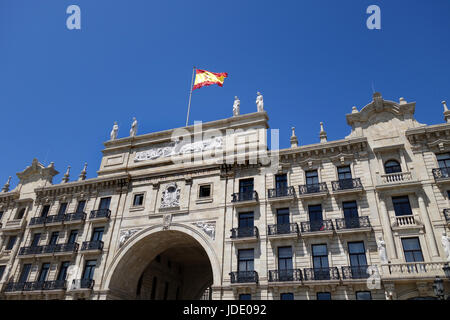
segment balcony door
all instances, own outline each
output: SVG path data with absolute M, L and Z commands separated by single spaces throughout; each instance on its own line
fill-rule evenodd
M 343 166 L 337 168 L 338 174 L 339 185 L 340 189 L 349 189 L 353 188 L 353 183 L 351 171 L 350 166 Z
M 343 202 L 342 205 L 343 205 L 344 217 L 345 228 L 349 229 L 352 228 L 359 228 L 360 226 L 357 205 L 356 201 L 351 201 L 347 202 Z
M 440 154 L 436 155 L 439 167 L 441 170 L 442 177 L 447 178 L 449 177 L 450 167 L 450 153 L 446 153 L 444 154 Z
M 293 272 L 292 251 L 292 247 L 288 246 L 289 247 L 279 247 L 278 250 L 278 264 L 279 280 L 282 281 L 293 281 Z
M 48 213 L 49 213 L 50 207 L 49 205 L 45 205 L 42 210 L 41 215 L 41 217 L 47 217 Z
M 91 239 L 91 241 L 101 241 L 102 239 L 103 234 L 104 230 L 104 227 L 100 227 L 98 228 L 94 228 Z
M 80 200 L 77 205 L 76 212 L 77 213 L 85 212 L 84 211 L 86 203 L 86 201 L 84 200 Z
M 69 261 L 64 261 L 66 262 L 62 262 L 60 268 L 57 278 L 58 281 L 65 281 L 67 276 L 67 273 L 70 263 Z
M 70 234 L 69 238 L 67 242 L 68 244 L 72 244 L 76 242 L 76 239 L 78 235 L 78 230 L 72 230 L 70 233 Z
M 253 282 L 254 280 L 254 249 L 242 249 L 238 251 L 238 282 Z
M 319 181 L 318 174 L 317 170 L 313 170 L 309 171 L 307 171 L 305 172 L 306 182 L 307 193 L 312 193 L 319 192 L 320 190 L 319 185 Z
M 312 252 L 313 266 L 314 280 L 330 280 L 329 264 L 328 259 L 327 244 L 319 244 L 317 245 L 312 245 Z
M 41 268 L 38 278 L 38 282 L 45 282 L 47 278 L 50 266 L 50 263 L 44 263 Z
M 368 277 L 367 268 L 367 262 L 364 243 L 362 242 L 349 242 L 348 245 L 349 258 L 350 262 L 351 275 L 353 279 L 359 279 Z
M 111 200 L 111 197 L 107 197 L 105 198 L 101 198 L 99 206 L 99 210 L 105 209 L 109 209 Z
M 239 182 L 239 196 L 241 201 L 246 200 L 251 200 L 253 196 L 254 186 L 254 179 L 252 178 L 248 179 L 241 179 Z
M 422 272 L 426 272 L 426 268 L 424 264 L 414 264 L 414 262 L 423 262 L 424 260 L 420 244 L 418 236 L 411 238 L 401 238 L 405 259 L 406 263 L 412 263 L 408 267 L 408 271 L 411 273 Z
M 275 180 L 276 194 L 278 196 L 286 196 L 287 194 L 287 190 L 288 186 L 287 181 L 287 175 L 285 174 L 279 174 L 275 176 Z
M 290 233 L 290 219 L 289 208 L 280 208 L 282 209 L 277 209 L 277 233 L 280 234 L 285 234 Z
M 67 203 L 61 203 L 58 211 L 58 216 L 64 215 L 66 212 L 67 207 Z
M 400 196 L 396 197 L 392 197 L 392 200 L 395 213 L 396 216 L 412 215 L 412 212 L 408 196 Z
M 324 228 L 323 221 L 322 208 L 320 204 L 318 205 L 310 205 L 308 206 L 308 210 L 310 226 L 310 231 L 322 231 Z
M 31 268 L 31 264 L 24 264 L 22 268 L 22 270 L 19 279 L 19 283 L 23 283 L 27 281 Z
M 41 235 L 40 233 L 36 233 L 35 235 L 34 233 L 33 239 L 31 245 L 31 247 L 35 247 L 38 246 L 40 239 Z
M 84 270 L 82 279 L 85 280 L 92 280 L 94 276 L 94 273 L 96 265 L 96 260 L 88 260 L 87 262 L 86 260 L 85 268 Z

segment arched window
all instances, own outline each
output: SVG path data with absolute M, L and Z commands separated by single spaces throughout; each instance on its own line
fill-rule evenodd
M 394 160 L 390 160 L 386 162 L 384 166 L 385 168 L 385 173 L 387 174 L 401 172 L 401 167 L 398 161 Z

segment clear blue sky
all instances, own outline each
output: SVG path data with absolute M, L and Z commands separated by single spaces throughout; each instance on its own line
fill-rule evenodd
M 319 122 L 324 121 L 329 140 L 342 139 L 351 131 L 344 118 L 354 105 L 360 109 L 372 100 L 372 82 L 385 99 L 398 101 L 399 97 L 416 102 L 416 119 L 422 123 L 433 124 L 443 122 L 441 100 L 450 100 L 450 0 L 421 1 L 309 0 L 282 1 L 142 0 L 0 0 L 0 129 L 1 145 L 0 168 L 0 188 L 9 175 L 13 176 L 13 187 L 17 184 L 16 172 L 22 171 L 36 157 L 47 166 L 52 160 L 60 173 L 55 180 L 58 184 L 68 164 L 72 166 L 71 180 L 77 178 L 84 162 L 88 162 L 88 177 L 95 177 L 100 164 L 102 143 L 108 139 L 114 120 L 119 122 L 119 137 L 128 136 L 133 115 L 138 118 L 140 134 L 184 126 L 193 65 L 215 72 L 229 73 L 223 88 L 212 86 L 193 91 L 191 123 L 195 120 L 210 121 L 231 116 L 234 95 L 241 99 L 241 113 L 256 112 L 255 100 L 257 91 L 262 91 L 271 128 L 280 128 L 281 147 L 289 147 L 290 127 L 294 125 L 301 145 L 319 142 Z M 81 7 L 81 30 L 67 30 L 66 25 L 66 9 L 71 3 Z M 381 30 L 368 30 L 366 26 L 366 9 L 371 3 L 381 7 Z

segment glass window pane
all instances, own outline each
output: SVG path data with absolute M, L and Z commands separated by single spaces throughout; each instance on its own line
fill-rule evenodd
M 370 291 L 359 291 L 361 292 L 356 292 L 356 299 L 359 300 L 372 300 L 371 293 Z
M 327 292 L 321 292 L 317 293 L 317 300 L 331 300 L 331 293 Z

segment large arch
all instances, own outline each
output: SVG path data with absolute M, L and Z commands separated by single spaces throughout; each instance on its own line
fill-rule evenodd
M 107 269 L 104 284 L 101 289 L 108 292 L 107 298 L 116 299 L 133 299 L 137 296 L 135 291 L 140 277 L 150 262 L 154 260 L 157 255 L 171 248 L 186 246 L 186 243 L 190 244 L 197 245 L 203 249 L 209 261 L 212 273 L 212 285 L 217 286 L 221 285 L 221 270 L 220 263 L 210 239 L 200 230 L 192 226 L 179 223 L 172 223 L 169 230 L 164 230 L 162 224 L 157 225 L 141 230 L 132 236 L 118 251 Z M 201 284 L 203 289 L 206 285 Z

